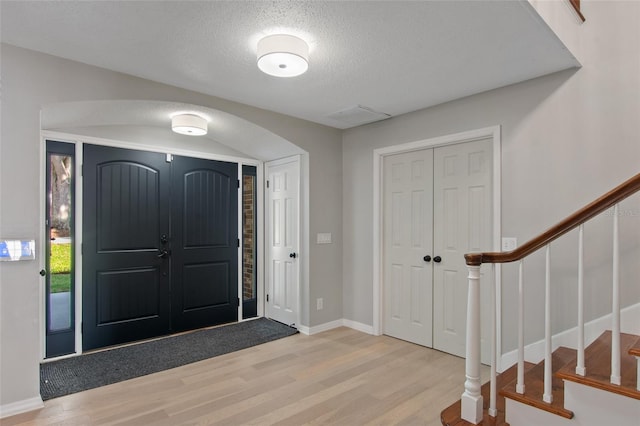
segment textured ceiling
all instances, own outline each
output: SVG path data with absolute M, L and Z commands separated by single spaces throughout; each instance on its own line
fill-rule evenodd
M 359 105 L 393 116 L 580 65 L 525 0 L 495 1 L 90 1 L 38 2 L 2 0 L 1 5 L 1 37 L 3 42 L 106 68 L 282 113 L 339 128 L 353 126 L 328 117 L 333 113 Z M 256 66 L 256 43 L 264 35 L 289 32 L 310 43 L 310 70 L 299 78 L 281 79 L 264 75 Z

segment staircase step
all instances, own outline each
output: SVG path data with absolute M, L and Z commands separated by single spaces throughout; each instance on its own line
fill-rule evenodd
M 633 356 L 636 357 L 640 357 L 640 335 L 638 339 L 636 342 L 633 346 L 629 348 L 628 353 L 628 354 Z
M 563 367 L 557 374 L 558 378 L 575 382 L 640 400 L 640 391 L 636 390 L 637 370 L 637 362 L 635 358 L 636 352 L 640 357 L 640 336 L 622 333 L 620 338 L 621 350 L 621 385 L 610 384 L 611 368 L 611 331 L 606 331 L 585 350 L 585 360 L 586 376 L 581 376 L 575 373 L 576 361 L 574 360 Z
M 563 381 L 554 374 L 552 378 L 552 403 L 547 403 L 542 400 L 544 389 L 544 360 L 525 373 L 525 394 L 520 394 L 516 392 L 516 380 L 514 380 L 506 386 L 500 391 L 500 395 L 514 400 L 546 411 L 560 416 L 569 419 L 573 418 L 573 412 L 564 408 L 564 391 Z M 576 356 L 576 351 L 565 347 L 561 347 L 552 353 L 552 372 L 554 373 L 560 370 L 568 363 L 575 360 Z
M 497 414 L 496 418 L 489 416 L 488 411 L 490 400 L 490 381 L 482 386 L 481 391 L 483 398 L 483 407 L 484 415 L 483 420 L 478 424 L 486 426 L 509 426 L 505 419 L 505 403 L 504 398 L 497 394 L 496 402 Z M 441 421 L 443 426 L 464 426 L 473 424 L 461 419 L 461 402 L 459 400 L 441 412 Z M 504 372 L 498 375 L 496 381 L 498 390 L 510 382 L 516 379 L 517 375 L 517 369 L 515 365 Z M 534 364 L 529 363 L 525 363 L 525 371 L 534 367 Z

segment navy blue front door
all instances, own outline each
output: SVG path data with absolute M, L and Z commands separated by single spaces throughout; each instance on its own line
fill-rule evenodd
M 85 144 L 84 149 L 83 179 L 83 346 L 85 350 L 168 334 L 172 332 L 237 320 L 237 250 L 229 250 L 230 241 L 237 242 L 237 209 L 236 164 L 176 156 L 169 162 L 165 154 Z

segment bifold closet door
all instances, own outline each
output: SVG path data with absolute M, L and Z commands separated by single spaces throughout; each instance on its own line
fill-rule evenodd
M 385 156 L 383 166 L 383 316 L 385 334 L 460 356 L 465 356 L 467 286 L 467 270 L 463 254 L 491 250 L 492 224 L 492 139 L 487 139 Z M 482 289 L 483 304 L 488 305 L 489 286 L 484 285 Z M 488 309 L 483 309 L 483 330 L 489 326 Z
M 432 288 L 433 284 L 432 263 L 433 223 L 432 219 L 433 209 L 433 149 L 426 149 L 420 151 L 391 155 L 384 158 L 384 236 L 384 334 L 426 346 L 432 347 Z

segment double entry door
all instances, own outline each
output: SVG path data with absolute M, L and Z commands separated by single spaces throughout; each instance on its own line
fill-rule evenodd
M 383 288 L 384 334 L 461 356 L 465 356 L 467 277 L 464 253 L 489 250 L 491 246 L 492 224 L 492 141 L 488 139 L 386 156 L 383 165 Z
M 82 251 L 83 349 L 90 349 L 233 321 L 237 321 L 238 297 L 238 164 L 155 153 L 85 144 L 83 164 L 83 236 Z

